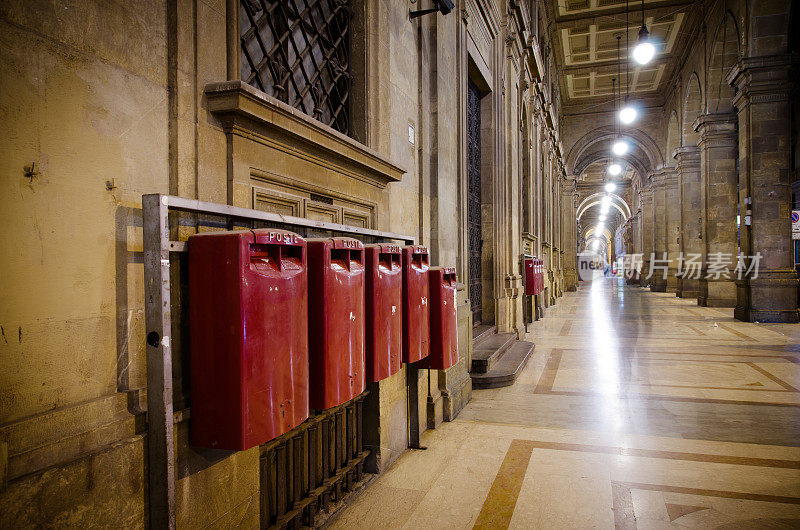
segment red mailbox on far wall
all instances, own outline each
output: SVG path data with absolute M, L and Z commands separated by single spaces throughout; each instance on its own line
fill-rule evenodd
M 366 289 L 365 293 L 366 347 L 366 381 L 376 382 L 399 371 L 402 359 L 402 283 L 401 250 L 398 245 L 378 244 L 365 247 Z
M 280 230 L 243 230 L 193 235 L 189 239 L 189 308 L 191 356 L 191 440 L 193 445 L 233 450 L 243 450 L 266 442 L 297 426 L 308 417 L 308 362 L 306 241 L 298 235 Z
M 309 339 L 310 407 L 318 410 L 330 408 L 345 402 L 362 393 L 365 389 L 364 306 L 364 246 L 359 240 L 347 238 L 308 239 L 309 302 L 308 307 Z
M 430 355 L 421 362 L 421 366 L 430 369 L 447 369 L 458 362 L 458 332 L 456 298 L 456 273 L 454 267 L 435 267 L 428 270 L 429 280 L 430 306 Z
M 429 258 L 428 248 L 421 246 L 406 246 L 402 250 L 403 284 L 403 304 L 402 308 L 403 330 L 403 362 L 414 363 L 428 356 L 429 352 L 429 289 L 428 280 Z

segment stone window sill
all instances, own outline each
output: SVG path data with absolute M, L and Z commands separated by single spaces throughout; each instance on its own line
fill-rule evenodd
M 241 81 L 227 81 L 206 85 L 204 90 L 208 110 L 221 120 L 227 132 L 238 129 L 247 133 L 261 134 L 265 131 L 282 137 L 309 152 L 362 175 L 379 187 L 385 187 L 388 183 L 400 181 L 406 170 L 397 165 L 388 158 L 278 100 Z

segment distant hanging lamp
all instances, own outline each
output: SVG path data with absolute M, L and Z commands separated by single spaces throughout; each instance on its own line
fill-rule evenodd
M 628 150 L 628 145 L 619 135 L 619 129 L 617 126 L 617 139 L 612 145 L 612 152 L 617 156 L 622 156 L 626 154 Z M 619 50 L 621 36 L 617 34 L 618 61 L 617 59 L 618 73 L 619 77 L 621 73 L 620 67 Z M 615 107 L 619 108 L 618 107 L 618 100 L 615 89 Z M 620 78 L 620 85 L 621 83 L 621 76 Z
M 633 123 L 638 117 L 638 111 L 629 101 L 629 86 L 630 82 L 628 57 L 627 52 L 630 48 L 629 43 L 628 4 L 628 0 L 626 0 L 626 93 L 625 104 L 618 114 L 619 120 L 624 124 L 628 125 Z M 620 56 L 618 47 L 618 61 Z
M 621 174 L 622 168 L 620 164 L 616 161 L 612 161 L 612 162 L 607 168 L 607 172 L 612 176 L 617 176 Z M 614 103 L 615 113 L 617 106 L 617 101 L 616 78 L 612 78 L 612 88 Z M 612 150 L 616 155 L 617 149 L 618 151 L 617 145 L 620 141 L 618 139 L 612 146 Z M 616 129 L 615 131 L 614 131 L 616 136 Z
M 637 63 L 643 65 L 649 63 L 653 58 L 656 52 L 655 47 L 650 40 L 649 36 L 649 32 L 646 25 L 645 16 L 644 0 L 642 0 L 642 26 L 639 31 L 639 41 L 633 52 L 633 56 Z

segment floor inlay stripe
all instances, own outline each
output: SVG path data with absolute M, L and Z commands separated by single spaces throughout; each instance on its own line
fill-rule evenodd
M 744 340 L 752 342 L 757 342 L 757 340 L 750 336 L 739 331 L 734 329 L 728 325 L 720 323 L 719 327 L 731 333 Z
M 787 382 L 783 381 L 783 380 L 752 362 L 745 363 L 760 373 L 774 382 L 780 385 L 787 390 L 795 392 L 799 391 L 798 389 Z
M 534 447 L 532 441 L 515 439 L 511 443 L 480 512 L 474 526 L 475 529 L 486 529 L 507 528 L 511 521 L 522 484 L 531 456 Z
M 664 492 L 691 495 L 732 499 L 800 505 L 800 497 L 786 496 L 752 493 L 718 490 L 704 489 L 674 486 L 653 484 L 618 482 L 623 486 L 633 489 Z
M 553 387 L 558 370 L 559 365 L 561 361 L 562 353 L 562 349 L 553 349 L 551 353 L 534 390 L 534 394 L 543 394 L 551 392 Z
M 557 442 L 529 441 L 533 448 L 563 451 L 582 452 L 660 459 L 689 461 L 747 466 L 792 469 L 800 469 L 800 461 L 779 459 L 771 459 L 700 453 L 696 453 L 656 450 L 580 444 L 574 444 Z

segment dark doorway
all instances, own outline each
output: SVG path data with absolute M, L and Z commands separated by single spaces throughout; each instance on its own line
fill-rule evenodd
M 473 325 L 476 326 L 482 322 L 482 246 L 481 169 L 481 107 L 480 103 L 481 95 L 479 89 L 472 81 L 468 79 L 467 104 L 467 143 L 468 165 L 468 217 L 469 239 L 469 277 L 470 299 L 473 316 Z

